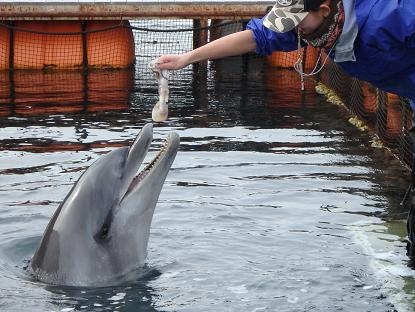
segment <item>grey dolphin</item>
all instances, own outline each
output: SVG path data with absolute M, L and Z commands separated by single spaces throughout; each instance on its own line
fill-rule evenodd
M 55 212 L 46 229 L 40 244 L 31 261 L 29 267 L 38 280 L 52 284 L 75 286 L 103 286 L 120 283 L 131 277 L 131 273 L 144 264 L 146 256 L 151 222 L 157 201 L 166 177 L 178 151 L 179 143 L 179 136 L 173 132 L 169 134 L 160 152 L 142 171 L 138 172 L 152 142 L 153 128 L 151 124 L 147 124 L 141 130 L 131 147 L 124 147 L 116 149 L 99 158 L 84 172 Z

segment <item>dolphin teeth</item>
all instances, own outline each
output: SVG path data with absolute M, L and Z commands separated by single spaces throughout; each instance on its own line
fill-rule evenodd
M 127 194 L 144 179 L 147 175 L 153 168 L 161 158 L 162 156 L 165 152 L 169 144 L 169 140 L 170 139 L 166 138 L 161 148 L 157 154 L 149 164 L 143 169 L 136 174 L 127 190 L 126 194 Z

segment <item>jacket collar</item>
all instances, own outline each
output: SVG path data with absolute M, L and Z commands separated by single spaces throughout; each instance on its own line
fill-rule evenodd
M 356 61 L 354 50 L 354 42 L 357 36 L 358 30 L 358 26 L 356 16 L 355 8 L 355 4 L 356 0 L 344 0 L 343 4 L 345 12 L 345 21 L 343 26 L 343 30 L 341 34 L 335 47 L 335 54 L 334 61 L 337 62 Z

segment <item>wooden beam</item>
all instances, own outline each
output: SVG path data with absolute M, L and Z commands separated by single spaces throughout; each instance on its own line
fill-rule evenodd
M 20 2 L 2 2 L 0 6 L 0 20 L 52 20 L 56 19 L 65 20 L 72 19 L 85 20 L 94 19 L 98 20 L 103 19 L 153 19 L 157 18 L 168 19 L 180 19 L 184 18 L 189 19 L 225 19 L 229 20 L 238 19 L 248 19 L 254 17 L 261 17 L 266 13 L 268 8 L 272 6 L 273 2 L 261 1 L 245 1 L 238 2 L 234 1 L 226 3 L 222 2 L 204 2 L 191 1 L 187 2 L 126 2 L 121 4 L 115 3 L 93 3 L 81 2 L 71 3 L 57 2 L 53 3 L 37 2 L 28 3 Z

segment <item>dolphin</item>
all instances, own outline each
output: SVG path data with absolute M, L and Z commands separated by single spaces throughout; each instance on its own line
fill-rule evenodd
M 47 226 L 39 246 L 29 264 L 29 268 L 36 279 L 49 284 L 72 286 L 108 286 L 117 284 L 136 277 L 133 273 L 145 264 L 151 223 L 156 204 L 166 177 L 178 151 L 180 138 L 177 133 L 171 132 L 157 155 L 143 170 L 138 171 L 151 145 L 153 134 L 153 124 L 147 124 L 142 129 L 131 146 L 118 148 L 100 157 L 84 172 L 55 212 Z

